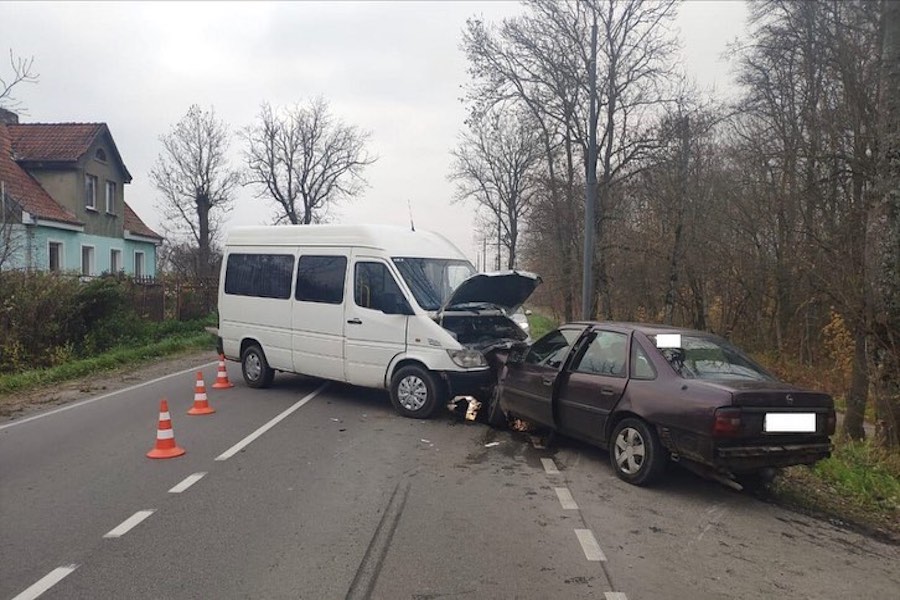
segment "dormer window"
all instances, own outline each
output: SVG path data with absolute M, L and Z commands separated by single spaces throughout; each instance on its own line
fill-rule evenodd
M 107 157 L 105 151 L 101 148 L 96 150 L 95 157 L 96 159 L 102 162 L 106 162 L 107 161 Z

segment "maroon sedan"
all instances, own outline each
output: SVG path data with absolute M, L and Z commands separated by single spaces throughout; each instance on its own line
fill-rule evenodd
M 748 482 L 774 473 L 773 468 L 799 464 L 811 464 L 830 455 L 835 416 L 832 398 L 827 394 L 804 390 L 778 380 L 725 340 L 707 333 L 658 325 L 586 322 L 566 324 L 544 336 L 519 355 L 510 355 L 489 407 L 488 420 L 495 426 L 505 425 L 509 416 L 523 419 L 610 450 L 610 461 L 620 479 L 638 485 L 649 484 L 661 474 L 670 458 L 716 477 Z

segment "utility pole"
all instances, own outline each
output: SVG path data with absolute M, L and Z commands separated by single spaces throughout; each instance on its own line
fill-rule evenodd
M 498 210 L 498 225 L 497 248 L 497 255 L 496 270 L 499 271 L 501 270 L 501 248 L 502 226 L 502 220 Z
M 593 316 L 592 311 L 593 287 L 592 270 L 593 266 L 595 206 L 597 197 L 597 176 L 596 171 L 597 153 L 597 121 L 596 78 L 597 46 L 597 25 L 595 16 L 594 23 L 592 27 L 591 52 L 591 60 L 589 66 L 589 89 L 590 97 L 589 138 L 585 200 L 584 241 L 583 268 L 582 312 L 583 320 L 590 320 Z

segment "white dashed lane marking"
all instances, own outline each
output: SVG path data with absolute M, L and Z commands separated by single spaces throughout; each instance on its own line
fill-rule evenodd
M 103 536 L 105 538 L 117 538 L 122 536 L 135 527 L 154 513 L 155 509 L 141 510 L 137 512 L 115 528 Z
M 542 464 L 546 473 L 550 475 L 556 475 L 560 474 L 559 470 L 552 459 L 548 458 L 541 458 Z
M 329 383 L 325 382 L 318 388 L 278 415 L 223 453 L 214 459 L 217 461 L 224 461 L 232 457 L 284 419 L 307 403 L 324 390 Z
M 604 592 L 605 600 L 627 600 L 626 594 L 622 592 Z
M 206 472 L 201 472 L 190 475 L 181 482 L 169 490 L 169 493 L 181 493 L 185 491 L 193 485 L 207 474 Z
M 34 600 L 40 596 L 78 568 L 77 563 L 65 566 L 56 568 L 37 582 L 13 598 L 13 600 Z
M 561 505 L 564 510 L 578 510 L 578 506 L 568 488 L 554 488 Z
M 587 561 L 597 562 L 601 561 L 604 562 L 607 560 L 603 552 L 590 529 L 576 529 L 575 533 L 581 545 Z

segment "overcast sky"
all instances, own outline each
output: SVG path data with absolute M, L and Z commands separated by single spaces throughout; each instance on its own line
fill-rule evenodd
M 466 62 L 459 45 L 466 18 L 479 15 L 492 22 L 521 12 L 516 2 L 445 2 L 149 3 L 0 2 L 0 50 L 32 57 L 41 82 L 18 89 L 16 96 L 27 110 L 21 122 L 107 122 L 134 181 L 125 189 L 126 199 L 150 226 L 161 231 L 156 193 L 147 176 L 161 148 L 158 138 L 185 114 L 192 103 L 213 107 L 234 131 L 252 123 L 263 100 L 279 107 L 322 94 L 338 117 L 372 132 L 370 150 L 381 158 L 365 172 L 370 186 L 357 200 L 342 205 L 331 214 L 334 222 L 409 224 L 409 200 L 417 228 L 442 231 L 475 261 L 474 206 L 450 205 L 454 185 L 447 181 L 450 159 L 466 111 L 459 101 L 466 78 Z M 743 1 L 688 1 L 680 7 L 678 19 L 685 71 L 702 86 L 714 86 L 725 94 L 731 89 L 729 66 L 723 57 L 727 43 L 744 34 L 746 11 Z M 234 226 L 271 223 L 274 207 L 242 188 L 227 224 Z M 233 164 L 240 167 L 240 140 L 232 141 Z M 3 76 L 11 73 L 5 61 L 0 66 Z

